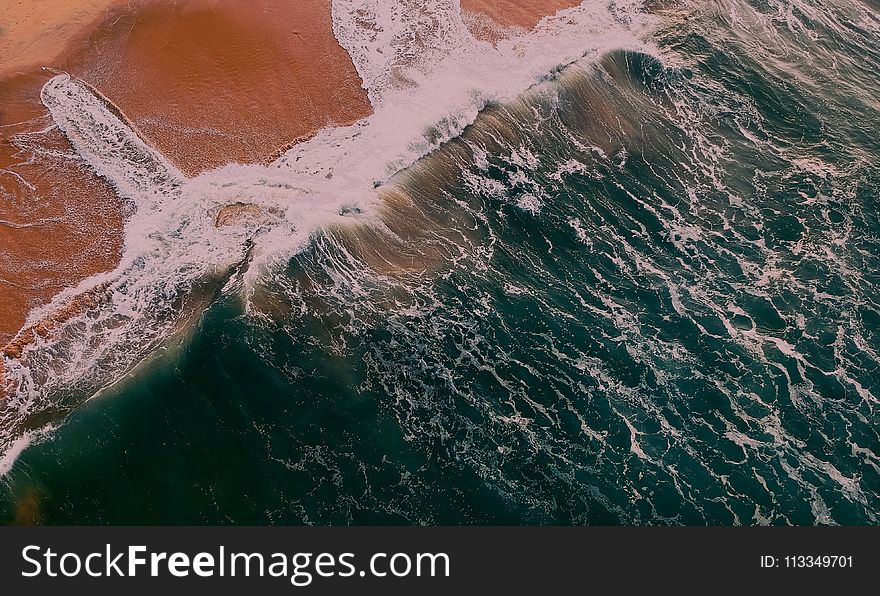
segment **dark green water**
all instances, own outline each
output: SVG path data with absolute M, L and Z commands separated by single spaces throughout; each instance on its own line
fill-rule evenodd
M 70 415 L 48 439 L 26 450 L 0 485 L 0 519 L 48 523 L 737 524 L 875 524 L 880 514 L 880 438 L 876 410 L 880 404 L 880 146 L 876 131 L 880 118 L 880 21 L 871 5 L 767 2 L 737 3 L 736 20 L 728 3 L 707 3 L 687 19 L 672 16 L 656 36 L 665 59 L 624 51 L 607 54 L 598 64 L 575 66 L 512 105 L 489 106 L 473 127 L 394 181 L 419 209 L 388 213 L 388 226 L 401 237 L 378 252 L 433 255 L 422 268 L 382 273 L 369 264 L 370 242 L 336 230 L 321 235 L 283 271 L 267 274 L 265 316 L 246 316 L 232 294 L 211 306 L 188 341 Z

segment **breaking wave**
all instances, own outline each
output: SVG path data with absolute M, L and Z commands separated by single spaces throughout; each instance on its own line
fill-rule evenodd
M 146 142 L 107 97 L 67 74 L 58 74 L 43 87 L 41 97 L 56 126 L 66 135 L 80 159 L 113 185 L 126 206 L 124 252 L 116 269 L 90 278 L 58 295 L 49 305 L 32 312 L 22 332 L 9 344 L 4 357 L 9 393 L 0 413 L 0 452 L 8 452 L 26 429 L 53 421 L 122 376 L 198 318 L 203 309 L 225 290 L 240 292 L 247 304 L 261 275 L 283 265 L 322 230 L 354 220 L 382 225 L 379 214 L 384 185 L 397 173 L 461 133 L 487 104 L 511 99 L 574 61 L 595 59 L 612 47 L 645 47 L 634 33 L 633 18 L 640 15 L 635 4 L 625 7 L 594 1 L 545 20 L 532 36 L 504 42 L 496 49 L 471 37 L 462 23 L 458 1 L 396 3 L 340 0 L 333 2 L 333 31 L 350 54 L 374 105 L 374 114 L 353 126 L 330 128 L 291 149 L 270 166 L 232 164 L 189 179 Z
M 365 510 L 410 523 L 608 523 L 809 524 L 877 523 L 880 509 L 880 440 L 875 423 L 880 389 L 880 241 L 877 122 L 880 20 L 872 4 L 853 0 L 715 0 L 707 2 L 650 2 L 652 17 L 633 3 L 590 1 L 542 22 L 534 33 L 491 45 L 468 36 L 456 2 L 334 1 L 333 30 L 354 61 L 375 110 L 354 126 L 327 129 L 266 167 L 233 165 L 186 180 L 142 142 L 104 99 L 64 75 L 47 85 L 43 99 L 80 154 L 132 204 L 121 267 L 67 293 L 31 320 L 39 320 L 88 290 L 102 297 L 6 362 L 19 388 L 4 411 L 2 472 L 54 407 L 66 412 L 186 327 L 220 293 L 241 298 L 243 316 L 213 334 L 255 353 L 258 364 L 310 398 L 322 390 L 304 382 L 306 367 L 345 379 L 336 386 L 373 402 L 418 458 L 370 444 L 371 433 L 323 428 L 307 442 L 291 436 L 289 419 L 250 420 L 255 432 L 241 430 L 281 484 L 290 472 L 291 520 L 343 523 Z M 339 494 L 345 513 L 319 500 L 325 494 Z

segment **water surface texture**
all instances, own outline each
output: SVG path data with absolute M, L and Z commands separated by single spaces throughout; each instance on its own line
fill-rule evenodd
M 156 166 L 158 181 L 120 174 L 141 194 L 155 182 L 180 215 L 208 191 L 222 195 L 224 175 L 283 221 L 269 230 L 226 232 L 197 253 L 186 229 L 213 235 L 194 219 L 127 259 L 111 286 L 126 296 L 75 330 L 98 334 L 113 353 L 91 347 L 95 363 L 69 358 L 88 381 L 40 382 L 39 354 L 64 361 L 66 350 L 83 350 L 70 336 L 33 349 L 14 369 L 31 392 L 5 434 L 8 469 L 0 481 L 0 518 L 48 523 L 471 524 L 876 524 L 880 515 L 880 220 L 880 17 L 874 2 L 807 0 L 715 0 L 638 8 L 591 1 L 573 14 L 608 34 L 585 51 L 551 53 L 549 40 L 522 59 L 521 81 L 505 89 L 479 72 L 443 97 L 443 119 L 424 108 L 432 77 L 459 80 L 456 62 L 429 59 L 463 52 L 455 19 L 427 28 L 421 62 L 400 51 L 379 64 L 369 55 L 384 41 L 346 20 L 344 9 L 370 9 L 370 1 L 334 3 L 334 27 L 368 87 L 375 113 L 364 125 L 328 131 L 280 158 L 273 173 L 299 168 L 287 189 L 242 166 L 188 180 Z M 164 221 L 135 217 L 127 232 L 153 240 Z M 557 23 L 560 43 L 582 31 Z M 300 219 L 288 204 L 316 206 Z M 320 146 L 337 148 L 298 166 Z M 134 144 L 143 162 L 162 158 Z M 377 152 L 367 152 L 384 134 L 392 139 Z M 168 254 L 182 263 L 169 278 Z

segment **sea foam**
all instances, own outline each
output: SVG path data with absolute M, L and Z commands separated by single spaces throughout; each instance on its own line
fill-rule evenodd
M 376 217 L 382 189 L 395 175 L 463 131 L 487 104 L 507 101 L 547 80 L 569 63 L 600 58 L 607 50 L 623 48 L 656 53 L 644 40 L 651 20 L 639 10 L 640 3 L 592 0 L 543 20 L 532 34 L 491 44 L 473 38 L 462 22 L 458 0 L 386 2 L 379 0 L 333 0 L 333 33 L 350 55 L 373 105 L 373 115 L 351 126 L 328 128 L 286 152 L 270 166 L 231 164 L 189 179 L 144 140 L 109 100 L 83 82 L 61 73 L 43 87 L 41 99 L 82 160 L 113 186 L 126 205 L 124 251 L 119 265 L 112 271 L 90 277 L 31 314 L 24 329 L 52 319 L 52 331 L 31 337 L 18 357 L 4 356 L 4 366 L 13 390 L 0 412 L 1 475 L 27 442 L 21 426 L 35 414 L 54 412 L 56 419 L 119 378 L 190 321 L 221 291 L 241 290 L 246 301 L 252 280 L 276 263 L 284 264 L 323 227 Z M 215 226 L 221 208 L 244 203 L 269 216 L 246 225 Z M 84 294 L 91 295 L 87 309 L 74 307 Z M 230 283 L 240 274 L 242 283 Z

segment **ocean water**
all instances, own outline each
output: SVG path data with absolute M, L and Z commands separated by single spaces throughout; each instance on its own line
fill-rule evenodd
M 497 70 L 496 50 L 464 44 L 448 2 L 433 3 L 441 28 L 382 13 L 383 2 L 334 2 L 334 26 L 369 89 L 376 113 L 365 125 L 331 130 L 285 155 L 272 170 L 235 165 L 190 182 L 134 140 L 121 153 L 76 123 L 112 120 L 83 86 L 58 78 L 79 111 L 49 88 L 43 98 L 66 133 L 83 140 L 81 152 L 132 203 L 126 259 L 118 271 L 93 282 L 111 286 L 107 306 L 73 321 L 10 365 L 22 386 L 3 416 L 0 520 L 48 523 L 530 524 L 875 524 L 880 516 L 880 277 L 880 17 L 875 3 L 857 0 L 734 0 L 637 6 L 593 1 L 537 32 L 532 47 L 500 47 L 522 63 L 507 85 L 461 67 L 478 56 Z M 376 21 L 430 32 L 422 61 L 376 55 L 345 14 L 372 10 Z M 271 227 L 214 232 L 192 210 L 245 193 L 267 209 L 285 209 Z M 459 77 L 461 89 L 434 102 L 432 85 Z M 148 164 L 148 170 L 117 169 L 130 162 Z M 388 144 L 366 154 L 390 128 Z

